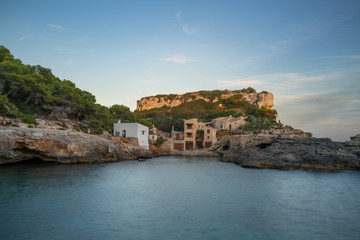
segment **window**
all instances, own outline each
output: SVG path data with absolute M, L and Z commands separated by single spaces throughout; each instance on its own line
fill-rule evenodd
M 207 129 L 207 133 L 210 133 L 210 129 Z
M 145 136 L 145 131 L 144 130 L 141 131 L 143 136 L 144 134 Z

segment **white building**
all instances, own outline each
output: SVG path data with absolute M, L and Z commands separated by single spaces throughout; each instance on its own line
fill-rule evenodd
M 138 139 L 138 142 L 141 147 L 148 149 L 149 147 L 148 138 L 149 140 L 149 129 L 148 127 L 138 123 L 122 123 L 119 119 L 118 123 L 114 123 L 114 134 L 117 135 L 116 133 L 124 137 L 133 137 Z

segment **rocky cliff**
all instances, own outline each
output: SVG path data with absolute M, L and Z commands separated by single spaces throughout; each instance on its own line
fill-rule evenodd
M 132 143 L 123 143 L 106 139 L 99 136 L 95 136 L 78 132 L 73 132 L 56 130 L 42 129 L 6 128 L 0 129 L 0 164 L 12 163 L 22 161 L 34 159 L 39 159 L 44 161 L 64 163 L 87 162 L 104 162 L 153 157 L 151 153 Z
M 230 150 L 220 152 L 222 161 L 236 163 L 244 167 L 257 168 L 295 169 L 329 170 L 360 169 L 360 135 L 352 137 L 350 141 L 344 143 L 334 142 L 327 138 L 308 138 L 286 137 L 279 137 L 271 135 L 247 135 L 222 139 L 222 144 L 228 146 Z
M 149 110 L 155 108 L 160 108 L 164 106 L 170 107 L 174 107 L 178 106 L 183 103 L 197 100 L 201 99 L 207 102 L 217 103 L 221 104 L 219 99 L 226 99 L 235 95 L 241 94 L 243 99 L 247 101 L 253 105 L 260 107 L 264 107 L 270 110 L 273 106 L 273 94 L 268 92 L 263 92 L 259 93 L 253 92 L 248 93 L 240 90 L 234 91 L 220 91 L 216 90 L 214 91 L 205 91 L 193 92 L 180 95 L 171 94 L 169 95 L 160 95 L 141 98 L 141 99 L 137 101 L 137 110 L 140 111 Z

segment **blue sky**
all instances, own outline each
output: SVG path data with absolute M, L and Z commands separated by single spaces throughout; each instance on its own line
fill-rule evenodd
M 275 106 L 282 122 L 313 133 L 318 137 L 330 137 L 334 140 L 343 141 L 360 132 L 360 1 L 335 0 L 317 1 L 225 1 L 39 1 L 1 0 L 0 29 L 0 44 L 6 47 L 26 64 L 39 65 L 52 69 L 53 73 L 61 79 L 71 80 L 80 88 L 95 94 L 98 103 L 108 106 L 115 104 L 123 104 L 135 110 L 137 100 L 142 97 L 158 94 L 183 93 L 191 91 L 223 89 L 240 89 L 251 86 L 259 92 L 265 90 L 273 93 Z

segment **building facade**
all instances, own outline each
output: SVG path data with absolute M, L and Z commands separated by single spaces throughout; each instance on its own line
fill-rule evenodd
M 171 134 L 171 138 L 169 135 L 168 141 L 171 146 L 171 150 L 178 150 L 178 151 L 198 149 L 207 148 L 214 146 L 217 141 L 217 132 L 222 130 L 227 131 L 235 131 L 242 125 L 246 123 L 244 117 L 240 117 L 236 118 L 229 116 L 215 119 L 211 122 L 207 123 L 199 122 L 197 118 L 192 119 L 184 120 L 184 131 L 174 131 L 173 127 Z
M 172 150 L 184 151 L 184 132 L 182 131 L 175 131 L 173 126 L 172 130 L 172 134 L 171 132 L 173 147 L 172 145 Z
M 215 144 L 217 140 L 216 136 L 216 132 L 217 132 L 215 128 L 209 126 L 209 124 L 200 122 L 199 123 L 197 119 L 191 119 L 187 120 L 184 120 L 184 139 L 185 149 L 188 150 L 192 150 L 196 148 L 208 148 Z
M 138 123 L 121 123 L 120 119 L 119 122 L 114 124 L 114 133 L 115 135 L 119 135 L 126 138 L 127 137 L 133 137 L 138 139 L 139 146 L 149 150 L 149 129 L 148 127 Z
M 211 122 L 215 129 L 216 127 L 217 131 L 224 130 L 230 131 L 235 130 L 237 130 L 240 126 L 245 124 L 245 118 L 243 117 L 236 117 L 228 116 L 230 117 L 225 117 L 217 118 L 213 120 Z
M 217 141 L 217 137 L 216 136 L 217 130 L 214 128 L 206 126 L 204 130 L 204 140 L 203 138 L 204 146 L 205 148 L 209 148 L 214 145 Z

